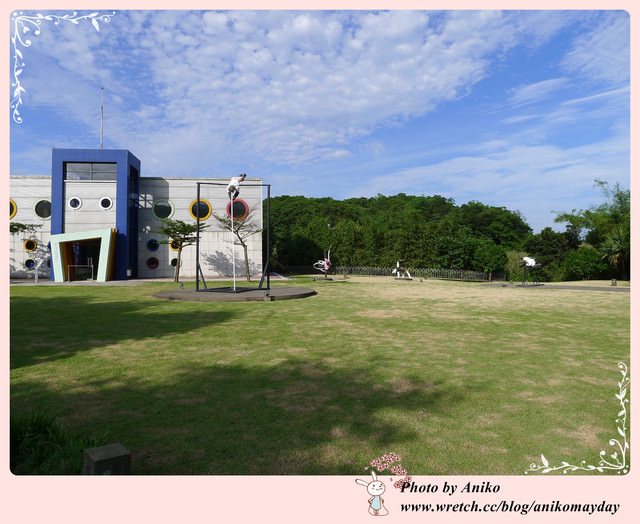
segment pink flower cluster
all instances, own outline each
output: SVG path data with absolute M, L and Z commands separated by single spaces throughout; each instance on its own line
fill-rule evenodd
M 370 464 L 372 468 L 376 469 L 379 473 L 388 470 L 392 473 L 399 476 L 404 476 L 404 478 L 400 479 L 393 484 L 396 488 L 400 489 L 404 482 L 410 482 L 411 478 L 401 464 L 401 457 L 392 452 L 385 454 L 381 457 L 373 460 Z

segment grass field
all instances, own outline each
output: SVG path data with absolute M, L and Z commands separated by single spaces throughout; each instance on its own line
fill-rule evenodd
M 619 362 L 630 363 L 630 293 L 573 290 L 434 281 L 396 281 L 390 278 L 353 278 L 346 281 L 318 282 L 302 277 L 283 284 L 317 288 L 317 296 L 298 300 L 239 303 L 180 302 L 155 299 L 152 293 L 177 286 L 171 282 L 120 286 L 11 286 L 10 376 L 12 417 L 36 411 L 57 415 L 67 428 L 90 437 L 106 435 L 108 441 L 120 442 L 132 452 L 132 474 L 360 474 L 370 461 L 390 451 L 400 455 L 409 475 L 492 474 L 521 475 L 543 453 L 550 463 L 598 463 L 600 451 L 613 451 L 608 440 L 620 437 L 617 430 Z

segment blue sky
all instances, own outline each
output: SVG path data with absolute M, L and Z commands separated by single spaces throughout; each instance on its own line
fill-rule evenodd
M 233 176 L 243 171 L 272 185 L 272 195 L 345 198 L 403 193 L 451 197 L 459 205 L 474 200 L 519 211 L 536 233 L 548 225 L 559 231 L 554 212 L 585 208 L 603 201 L 593 179 L 630 186 L 630 20 L 626 11 L 168 11 L 131 11 L 116 11 L 108 21 L 88 11 L 19 11 L 12 13 L 11 34 L 31 43 L 11 46 L 10 77 L 12 94 L 19 81 L 20 95 L 10 116 L 10 172 L 14 175 L 50 174 L 51 148 L 98 148 L 100 143 L 100 97 L 104 86 L 104 148 L 129 149 L 142 161 L 142 176 Z M 14 76 L 14 49 L 20 53 L 18 76 Z M 38 20 L 37 15 L 69 16 L 65 19 Z

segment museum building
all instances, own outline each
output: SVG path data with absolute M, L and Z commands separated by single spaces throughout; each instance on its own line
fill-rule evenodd
M 10 278 L 44 277 L 57 282 L 85 279 L 99 281 L 173 277 L 178 260 L 178 246 L 159 232 L 165 218 L 200 225 L 199 244 L 184 247 L 181 256 L 180 276 L 187 279 L 196 278 L 197 260 L 203 278 L 229 277 L 237 266 L 244 271 L 244 251 L 234 244 L 235 236 L 222 226 L 215 217 L 246 219 L 247 227 L 257 231 L 245 239 L 251 275 L 259 275 L 262 271 L 262 249 L 263 195 L 261 179 L 247 178 L 238 197 L 231 202 L 227 193 L 228 177 L 141 177 L 141 161 L 127 150 L 99 149 L 52 149 L 51 176 L 10 176 L 10 222 L 36 226 L 34 230 L 10 234 Z

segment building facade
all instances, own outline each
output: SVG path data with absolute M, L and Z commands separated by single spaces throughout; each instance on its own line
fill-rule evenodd
M 165 278 L 173 276 L 178 262 L 177 246 L 159 232 L 164 219 L 180 220 L 187 223 L 200 222 L 201 228 L 198 258 L 203 277 L 232 276 L 234 269 L 241 279 L 245 269 L 244 251 L 234 243 L 234 234 L 222 226 L 215 217 L 247 218 L 248 230 L 257 232 L 245 239 L 251 275 L 260 275 L 262 271 L 262 221 L 263 187 L 261 179 L 247 178 L 232 206 L 226 191 L 228 178 L 141 177 L 141 161 L 127 150 L 81 149 L 53 149 L 51 176 L 10 176 L 10 222 L 33 226 L 34 229 L 10 234 L 10 273 L 12 278 L 31 278 L 36 276 L 62 282 L 67 280 L 90 279 L 101 281 L 137 278 Z M 196 245 L 183 247 L 180 272 L 182 278 L 196 278 Z

